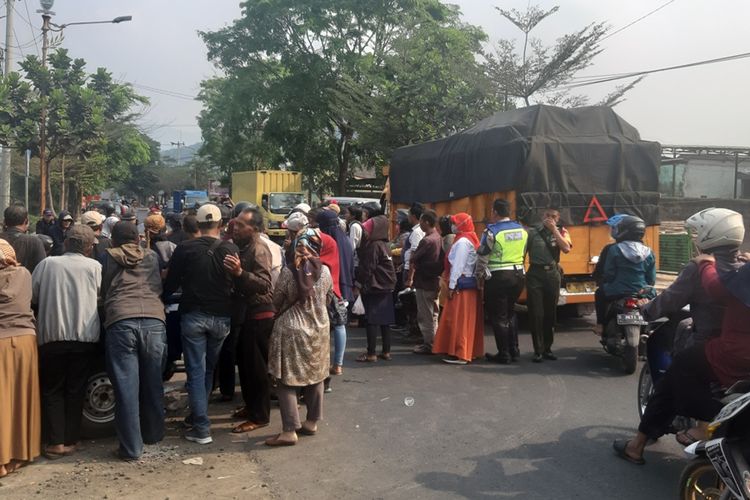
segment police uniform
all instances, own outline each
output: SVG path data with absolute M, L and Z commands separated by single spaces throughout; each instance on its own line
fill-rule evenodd
M 542 225 L 529 230 L 528 250 L 530 266 L 526 278 L 527 301 L 531 333 L 536 356 L 550 355 L 554 337 L 554 328 L 556 321 L 556 312 L 561 283 L 561 274 L 559 265 L 560 255 L 560 249 L 552 232 Z M 567 230 L 560 228 L 560 232 L 563 238 L 570 243 L 570 239 Z
M 487 226 L 478 253 L 483 262 L 486 261 L 486 271 L 482 270 L 486 279 L 484 290 L 484 299 L 485 307 L 489 314 L 498 351 L 497 355 L 486 354 L 488 360 L 507 363 L 519 357 L 517 331 L 514 306 L 524 286 L 524 260 L 528 236 L 526 230 L 517 222 L 505 220 Z

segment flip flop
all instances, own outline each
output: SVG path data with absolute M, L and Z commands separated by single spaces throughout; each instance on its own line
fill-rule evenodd
M 690 429 L 684 431 L 678 432 L 675 436 L 676 441 L 681 445 L 685 447 L 689 446 L 694 443 L 701 440 L 696 438 L 690 433 Z
M 45 450 L 42 454 L 44 457 L 50 460 L 55 460 L 63 458 L 70 455 L 70 453 L 62 452 L 63 453 L 53 452 Z
M 363 362 L 372 363 L 377 361 L 378 357 L 375 355 L 369 355 L 366 353 L 364 353 L 359 356 L 356 359 L 357 362 Z
M 627 440 L 615 440 L 613 443 L 613 448 L 617 456 L 631 463 L 638 465 L 644 465 L 646 461 L 642 458 L 634 458 L 626 454 L 626 448 L 629 441 Z
M 265 445 L 274 447 L 278 446 L 292 446 L 296 445 L 297 441 L 292 441 L 284 440 L 280 439 L 280 434 L 275 437 L 269 438 L 265 440 Z
M 244 433 L 249 432 L 265 427 L 269 425 L 268 423 L 257 423 L 250 421 L 246 421 L 234 427 L 231 432 L 239 434 L 240 433 Z
M 302 435 L 305 436 L 312 436 L 316 435 L 317 431 L 317 428 L 316 430 L 312 430 L 302 426 L 296 430 L 297 433 Z

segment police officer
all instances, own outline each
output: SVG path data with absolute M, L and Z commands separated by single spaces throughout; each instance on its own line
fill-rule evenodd
M 510 220 L 510 205 L 506 200 L 498 199 L 493 202 L 492 222 L 484 232 L 478 254 L 477 273 L 480 280 L 486 280 L 484 287 L 484 302 L 490 318 L 498 351 L 495 355 L 486 352 L 485 356 L 488 361 L 506 364 L 517 360 L 519 356 L 514 306 L 524 286 L 524 261 L 528 236 L 527 232 L 519 223 Z
M 560 223 L 560 215 L 557 210 L 549 208 L 544 211 L 541 224 L 529 229 L 528 248 L 530 266 L 526 278 L 527 300 L 528 310 L 535 355 L 533 361 L 537 363 L 547 360 L 557 360 L 556 356 L 550 351 L 553 343 L 557 304 L 561 282 L 561 274 L 559 265 L 560 253 L 567 253 L 573 248 L 568 232 Z

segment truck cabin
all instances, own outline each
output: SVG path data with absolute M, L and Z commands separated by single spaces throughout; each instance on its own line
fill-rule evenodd
M 263 194 L 261 200 L 261 205 L 263 209 L 272 214 L 286 216 L 297 205 L 304 202 L 305 198 L 303 193 L 282 193 L 273 193 Z

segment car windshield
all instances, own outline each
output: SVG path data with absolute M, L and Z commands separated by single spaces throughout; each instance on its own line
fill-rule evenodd
M 271 193 L 269 196 L 269 211 L 274 214 L 287 214 L 297 205 L 304 201 L 304 195 L 301 193 Z

